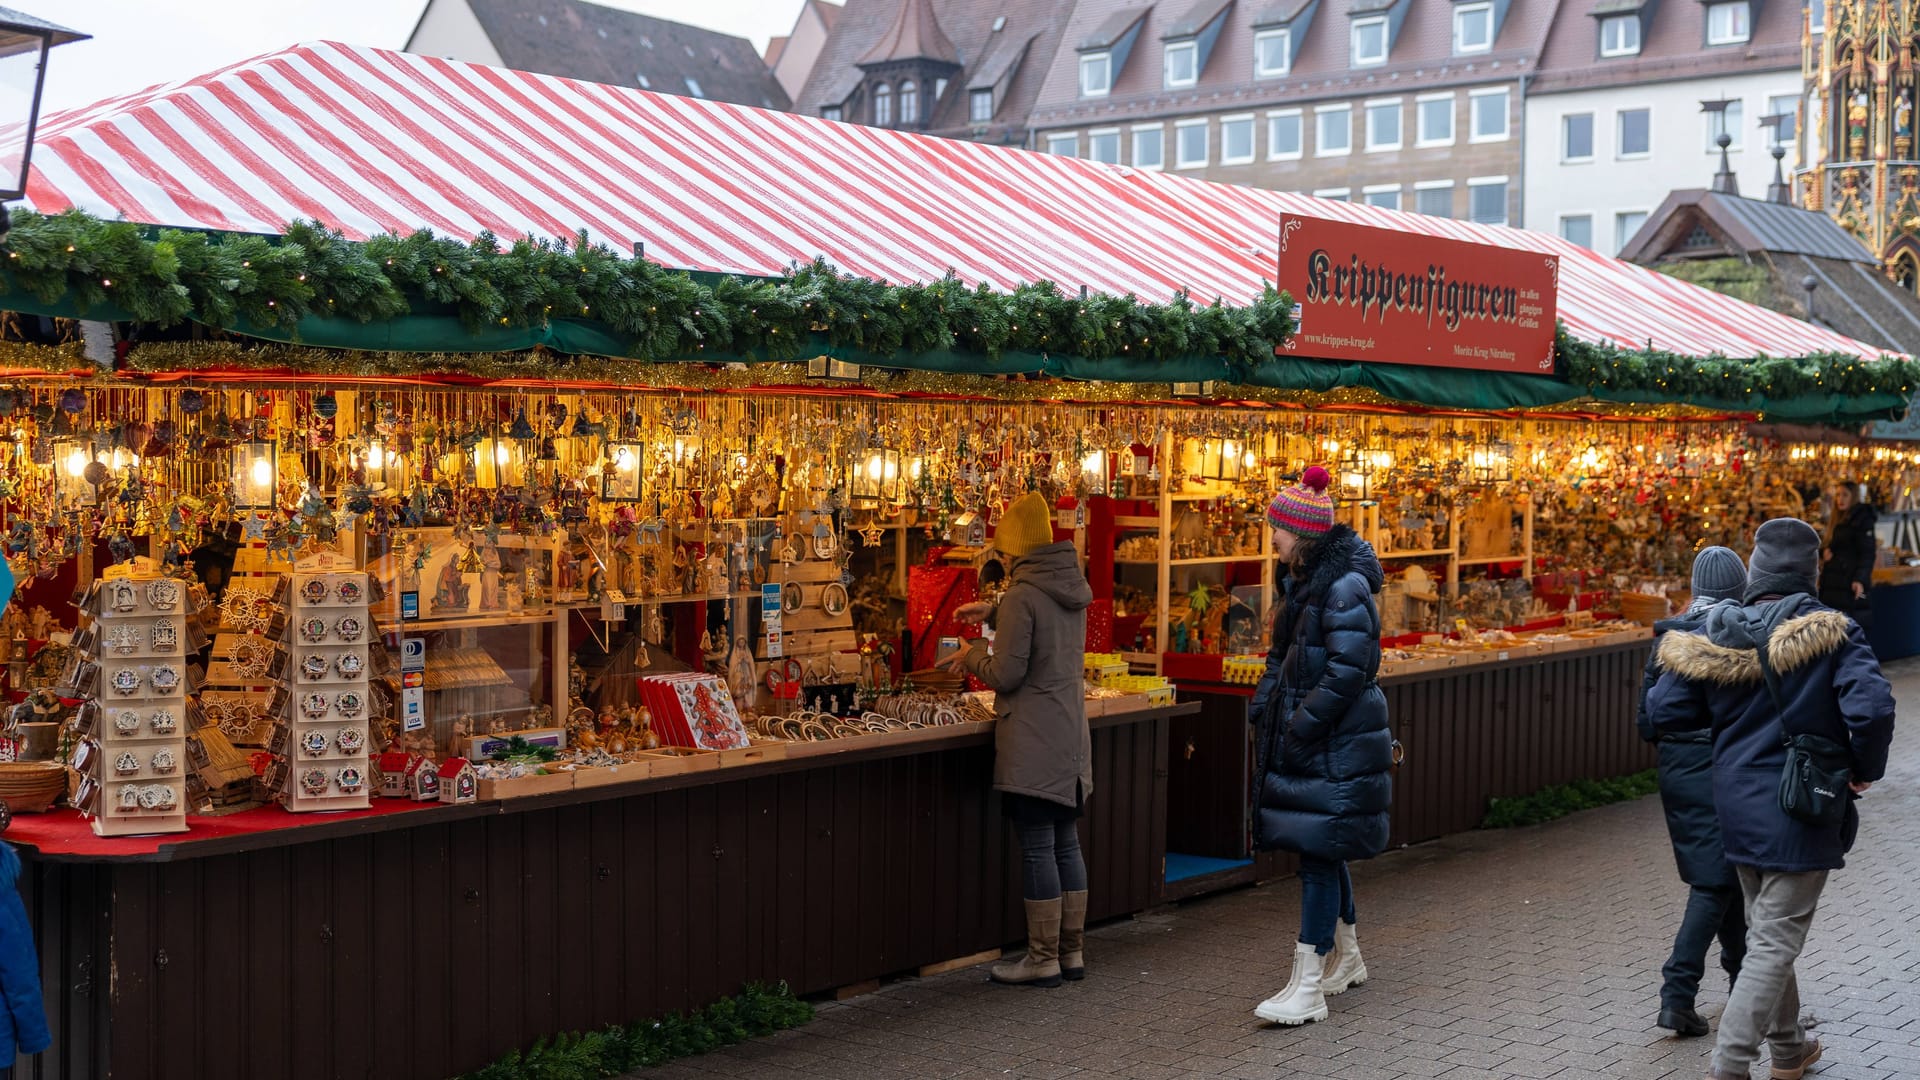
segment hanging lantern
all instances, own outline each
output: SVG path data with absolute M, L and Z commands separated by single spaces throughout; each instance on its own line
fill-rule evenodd
M 523 446 L 510 439 L 495 434 L 481 440 L 472 450 L 474 467 L 475 486 L 486 489 L 521 486 L 524 478 L 525 451 Z
M 1109 483 L 1108 456 L 1105 450 L 1095 449 L 1084 456 L 1080 462 L 1081 477 L 1088 494 L 1105 494 Z
M 603 499 L 610 502 L 635 503 L 642 501 L 644 488 L 643 478 L 644 444 L 636 441 L 611 441 L 607 443 L 605 457 L 601 466 L 601 494 Z
M 278 458 L 276 442 L 269 440 L 244 440 L 234 444 L 230 451 L 231 471 L 235 508 L 245 510 L 271 509 L 276 505 L 278 488 Z
M 96 464 L 90 440 L 85 438 L 62 438 L 53 440 L 54 454 L 53 464 L 59 500 L 69 505 L 94 505 L 97 500 L 97 484 L 88 479 L 89 466 Z
M 857 502 L 875 503 L 900 500 L 902 470 L 899 452 L 892 450 L 874 449 L 852 471 L 849 493 L 850 497 Z
M 1485 441 L 1473 444 L 1468 453 L 1468 465 L 1473 480 L 1480 484 L 1501 484 L 1512 480 L 1512 445 L 1489 436 Z
M 404 456 L 385 439 L 375 437 L 370 439 L 361 460 L 367 486 L 397 490 L 406 487 L 408 462 Z
M 1200 461 L 1197 475 L 1205 480 L 1230 483 L 1240 481 L 1246 450 L 1243 442 L 1223 438 L 1203 440 L 1200 445 Z

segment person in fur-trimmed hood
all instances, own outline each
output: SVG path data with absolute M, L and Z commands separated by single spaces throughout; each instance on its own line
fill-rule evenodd
M 1646 699 L 1647 719 L 1657 731 L 1687 730 L 1706 718 L 1713 733 L 1714 795 L 1726 857 L 1737 869 L 1749 927 L 1746 956 L 1722 1019 L 1709 1080 L 1746 1078 L 1764 1040 L 1771 1050 L 1771 1075 L 1778 1080 L 1798 1080 L 1823 1053 L 1819 1041 L 1809 1041 L 1800 1020 L 1795 964 L 1829 873 L 1841 868 L 1859 828 L 1855 803 L 1885 772 L 1896 712 L 1891 690 L 1855 621 L 1815 600 L 1822 542 L 1812 527 L 1797 519 L 1774 519 L 1757 529 L 1743 605 L 1723 604 L 1709 610 L 1704 627 L 1697 633 L 1671 632 L 1660 638 L 1655 660 L 1663 672 Z M 1842 821 L 1829 825 L 1807 823 L 1782 810 L 1779 795 L 1788 735 L 1821 735 L 1846 749 L 1851 768 L 1851 791 Z
M 1326 997 L 1366 981 L 1367 973 L 1357 942 L 1355 904 L 1347 862 L 1380 854 L 1388 841 L 1393 745 L 1384 695 L 1378 686 L 1380 620 L 1374 598 L 1384 579 L 1374 550 L 1349 527 L 1335 523 L 1327 470 L 1316 466 L 1306 469 L 1301 483 L 1277 494 L 1266 511 L 1276 550 L 1290 570 L 1282 582 L 1286 597 L 1275 624 L 1266 668 L 1249 708 L 1256 735 L 1255 843 L 1260 848 L 1298 852 L 1302 890 L 1301 926 L 1290 983 L 1255 1009 L 1256 1016 L 1273 1023 L 1296 1025 L 1328 1016 Z

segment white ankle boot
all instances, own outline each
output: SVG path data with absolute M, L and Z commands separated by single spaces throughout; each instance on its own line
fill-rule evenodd
M 1327 996 L 1337 995 L 1352 987 L 1363 984 L 1369 977 L 1357 943 L 1356 926 L 1339 920 L 1336 924 L 1334 950 L 1326 959 L 1322 980 L 1322 993 Z
M 1255 1015 L 1262 1020 L 1283 1025 L 1293 1026 L 1328 1018 L 1328 1008 L 1321 989 L 1324 959 L 1316 951 L 1313 945 L 1297 944 L 1291 979 L 1285 988 L 1255 1008 Z

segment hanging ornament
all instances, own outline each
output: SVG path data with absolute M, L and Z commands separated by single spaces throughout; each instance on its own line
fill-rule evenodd
M 62 392 L 60 399 L 60 407 L 65 413 L 76 414 L 83 412 L 86 408 L 87 400 L 84 391 L 76 388 L 71 388 Z
M 206 399 L 203 393 L 195 389 L 186 389 L 179 395 L 178 402 L 180 410 L 187 415 L 197 415 L 206 408 Z
M 537 436 L 528 419 L 525 412 L 522 408 L 516 415 L 509 429 L 509 437 L 518 440 L 531 440 Z
M 320 394 L 314 400 L 314 411 L 317 416 L 326 420 L 332 420 L 338 413 L 338 403 L 336 397 L 330 392 Z

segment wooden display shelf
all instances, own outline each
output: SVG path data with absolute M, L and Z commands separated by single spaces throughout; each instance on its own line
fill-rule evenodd
M 1458 561 L 1461 566 L 1476 566 L 1525 561 L 1529 558 L 1521 552 L 1493 557 L 1463 558 Z
M 1251 554 L 1174 559 L 1168 560 L 1168 565 L 1176 566 L 1226 565 L 1225 564 L 1269 561 L 1278 557 L 1272 553 L 1255 553 Z
M 1450 548 L 1436 548 L 1399 551 L 1376 552 L 1378 558 L 1383 561 L 1412 558 L 1426 558 L 1451 557 L 1456 553 Z

